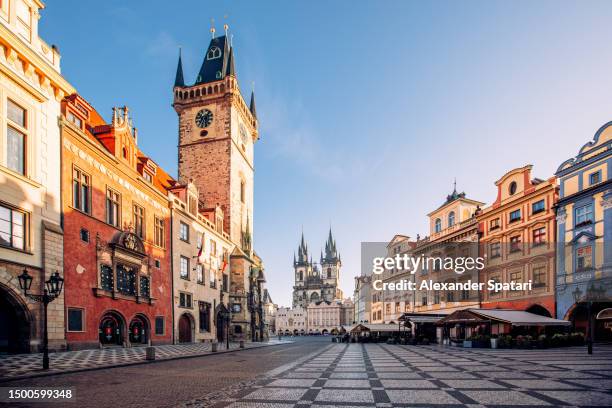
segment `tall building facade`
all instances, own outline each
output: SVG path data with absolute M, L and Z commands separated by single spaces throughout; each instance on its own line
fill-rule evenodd
M 560 191 L 557 207 L 556 295 L 557 317 L 571 321 L 576 329 L 586 333 L 590 322 L 595 340 L 612 340 L 612 146 L 612 121 L 599 128 L 592 141 L 585 144 L 574 158 L 570 158 L 561 164 L 556 173 L 559 180 Z
M 458 193 L 455 187 L 453 192 L 447 196 L 446 200 L 440 207 L 428 214 L 430 222 L 430 235 L 423 239 L 417 239 L 414 249 L 414 256 L 424 256 L 432 259 L 466 257 L 477 258 L 479 255 L 478 239 L 479 240 L 477 216 L 483 203 L 478 201 L 467 198 L 464 192 Z M 448 313 L 469 307 L 479 307 L 479 293 L 475 290 L 454 291 L 420 290 L 421 282 L 425 280 L 447 283 L 473 281 L 477 281 L 478 273 L 458 273 L 452 268 L 438 262 L 422 263 L 414 276 L 416 285 L 419 290 L 415 291 L 414 311 L 422 313 Z
M 194 183 L 180 184 L 176 183 L 169 190 L 169 196 L 172 227 L 173 301 L 174 343 L 186 343 L 206 341 L 214 341 L 225 342 L 227 334 L 227 299 L 229 295 L 229 256 L 232 246 L 228 236 L 223 230 L 223 213 L 220 207 L 206 208 L 200 205 L 198 190 Z
M 486 254 L 486 266 L 480 273 L 480 282 L 487 282 L 491 280 L 498 282 L 532 283 L 530 290 L 481 291 L 482 308 L 498 308 L 522 310 L 550 317 L 555 317 L 554 281 L 555 259 L 555 206 L 557 202 L 558 192 L 556 178 L 552 177 L 547 180 L 532 178 L 531 174 L 532 166 L 528 165 L 508 172 L 495 182 L 497 189 L 496 200 L 477 215 L 480 226 L 480 242 L 482 254 Z
M 198 74 L 193 84 L 185 84 L 180 55 L 174 85 L 174 108 L 178 115 L 178 177 L 180 183 L 193 182 L 199 191 L 200 199 L 206 207 L 220 206 L 224 215 L 224 229 L 234 246 L 230 261 L 230 282 L 229 305 L 232 315 L 230 334 L 235 338 L 256 339 L 262 337 L 263 323 L 262 287 L 265 281 L 262 262 L 253 249 L 253 234 L 254 148 L 259 136 L 254 94 L 252 92 L 248 105 L 241 94 L 236 72 L 233 48 L 227 35 L 211 38 Z
M 314 263 L 304 238 L 303 234 L 298 248 L 297 257 L 295 253 L 293 265 L 295 285 L 294 283 L 292 301 L 293 307 L 301 307 L 306 308 L 310 303 L 324 301 L 330 302 L 336 299 L 343 299 L 343 294 L 339 286 L 340 273 L 342 261 L 330 228 L 328 237 L 325 246 L 325 252 L 321 251 L 320 260 L 319 264 Z
M 138 133 L 131 120 L 128 107 L 113 108 L 111 121 L 107 123 L 95 109 L 76 93 L 64 99 L 62 106 L 62 169 L 64 229 L 66 239 L 71 245 L 64 245 L 64 258 L 66 318 L 66 339 L 70 349 L 95 348 L 102 346 L 127 346 L 139 344 L 170 344 L 172 337 L 172 303 L 170 221 L 167 190 L 174 181 L 138 148 Z
M 63 97 L 75 91 L 62 76 L 60 70 L 60 55 L 58 49 L 45 43 L 38 35 L 38 24 L 43 3 L 37 0 L 0 1 L 0 184 L 2 189 L 0 196 L 0 352 L 26 352 L 39 350 L 42 344 L 43 326 L 43 305 L 23 296 L 16 277 L 26 270 L 34 278 L 31 293 L 42 293 L 44 282 L 55 272 L 63 273 L 63 232 L 61 224 L 60 130 L 58 124 L 60 113 L 60 103 Z M 49 305 L 49 346 L 52 350 L 65 348 L 64 293 Z

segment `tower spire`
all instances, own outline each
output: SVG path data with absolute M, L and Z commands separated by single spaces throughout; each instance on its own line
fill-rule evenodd
M 249 109 L 254 118 L 257 119 L 256 107 L 255 103 L 254 88 L 253 86 L 253 88 L 250 101 Z
M 181 87 L 185 86 L 183 73 L 182 60 L 182 51 L 180 47 L 179 48 L 179 55 L 177 69 L 175 79 L 174 87 Z

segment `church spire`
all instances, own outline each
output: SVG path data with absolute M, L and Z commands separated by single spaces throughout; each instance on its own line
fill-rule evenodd
M 230 47 L 229 56 L 227 61 L 226 74 L 227 75 L 229 75 L 236 76 L 234 58 L 233 47 Z
M 179 48 L 179 56 L 176 74 L 175 79 L 174 87 L 181 87 L 185 86 L 184 80 L 182 63 L 181 52 L 181 48 Z

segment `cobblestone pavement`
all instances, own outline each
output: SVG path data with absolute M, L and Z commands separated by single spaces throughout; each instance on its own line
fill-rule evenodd
M 0 355 L 0 379 L 14 378 L 42 374 L 51 374 L 105 367 L 136 364 L 146 361 L 145 347 L 134 347 L 130 348 L 111 348 L 52 353 L 50 353 L 50 368 L 47 372 L 42 370 L 42 353 L 5 355 Z M 156 346 L 156 360 L 164 360 L 190 356 L 206 355 L 212 353 L 210 343 L 196 343 L 194 344 L 166 345 Z M 245 343 L 245 348 L 252 348 L 279 344 L 278 340 L 274 339 L 266 343 Z M 230 350 L 239 349 L 239 343 L 230 343 Z M 225 344 L 219 344 L 218 351 L 226 351 Z
M 140 408 L 175 407 L 190 401 L 197 401 L 202 406 L 211 406 L 205 401 L 218 401 L 249 387 L 264 377 L 265 373 L 273 373 L 280 367 L 300 361 L 313 352 L 319 352 L 332 344 L 328 336 L 288 338 L 294 342 L 272 347 L 262 347 L 235 352 L 161 361 L 150 364 L 141 364 L 70 373 L 60 373 L 49 376 L 21 379 L 14 379 L 0 383 L 0 387 L 19 389 L 24 387 L 47 388 L 71 388 L 76 393 L 76 401 L 72 403 L 13 403 L 6 405 L 10 408 L 32 407 L 41 408 L 73 407 L 84 408 L 117 408 L 121 407 Z
M 405 346 L 374 344 L 340 344 L 329 346 L 291 365 L 279 368 L 269 373 L 261 380 L 248 385 L 232 395 L 227 394 L 216 401 L 192 401 L 181 406 L 200 407 L 260 408 L 323 407 L 405 407 L 412 406 L 465 407 L 478 408 L 482 407 L 541 406 L 568 407 L 612 407 L 612 346 L 598 346 L 593 356 L 587 356 L 585 348 L 538 350 L 503 350 L 465 349 L 434 346 Z

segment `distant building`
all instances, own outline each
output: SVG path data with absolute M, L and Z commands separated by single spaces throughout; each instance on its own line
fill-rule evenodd
M 407 290 L 381 290 L 382 302 L 381 306 L 382 314 L 382 323 L 396 323 L 402 314 L 413 310 L 414 292 Z M 412 256 L 412 252 L 416 244 L 410 237 L 403 235 L 395 235 L 387 246 L 387 252 L 386 256 L 392 258 L 399 254 L 401 256 L 405 255 Z M 409 269 L 402 269 L 394 268 L 389 270 L 387 269 L 381 274 L 374 277 L 374 279 L 381 279 L 383 283 L 398 283 L 404 281 L 414 281 L 414 276 Z
M 307 334 L 324 334 L 329 333 L 334 334 L 339 332 L 341 326 L 347 326 L 352 324 L 352 319 L 353 303 L 349 298 L 343 301 L 335 300 L 330 302 L 326 301 L 314 302 L 308 305 L 307 310 Z
M 293 263 L 295 283 L 293 289 L 293 298 L 292 303 L 293 307 L 298 307 L 306 308 L 310 303 L 324 301 L 330 302 L 334 300 L 343 298 L 343 293 L 339 287 L 340 271 L 342 265 L 340 255 L 338 251 L 330 229 L 328 238 L 325 244 L 325 253 L 321 252 L 320 260 L 320 264 L 313 263 L 311 254 L 302 234 L 301 241 L 298 249 L 297 258 L 295 254 Z
M 269 293 L 268 289 L 264 289 L 263 302 L 264 322 L 265 328 L 264 332 L 269 336 L 276 333 L 276 316 L 278 307 L 273 301 Z
M 283 307 L 278 308 L 275 321 L 276 325 L 276 333 L 281 334 L 288 335 L 292 334 L 297 335 L 303 335 L 307 333 L 307 310 L 299 306 L 295 308 Z
M 612 158 L 612 121 L 599 128 L 592 140 L 583 146 L 576 157 L 567 160 L 561 164 L 556 173 L 560 183 L 559 201 L 557 205 L 557 238 L 556 297 L 557 317 L 572 321 L 574 329 L 587 333 L 589 316 L 594 328 L 595 340 L 612 340 Z
M 372 290 L 372 275 L 362 275 L 355 277 L 355 287 L 353 295 L 354 307 L 353 322 L 358 323 L 371 322 Z

